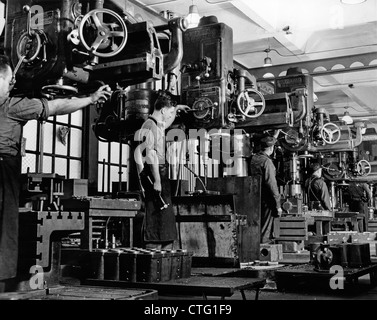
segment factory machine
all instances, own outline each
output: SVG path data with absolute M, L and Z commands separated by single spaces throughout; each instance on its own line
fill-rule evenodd
M 148 114 L 154 92 L 146 88 L 145 83 L 155 81 L 165 82 L 165 77 L 169 77 L 170 88 L 175 85 L 174 78 L 171 74 L 182 58 L 182 33 L 187 29 L 187 21 L 182 18 L 167 19 L 154 14 L 160 25 L 154 26 L 150 20 L 134 14 L 135 7 L 126 1 L 81 1 L 77 0 L 35 1 L 21 1 L 8 1 L 6 8 L 5 53 L 10 56 L 17 82 L 13 94 L 31 97 L 43 97 L 49 100 L 84 95 L 94 92 L 103 84 L 109 84 L 113 91 L 110 101 L 98 103 L 95 110 L 98 116 L 93 124 L 92 131 L 100 141 L 127 143 L 132 135 Z M 110 248 L 120 244 L 132 246 L 133 236 L 133 220 L 141 206 L 140 194 L 119 189 L 117 194 L 106 197 L 88 196 L 87 184 L 78 185 L 86 179 L 68 180 L 63 176 L 52 173 L 27 171 L 23 176 L 20 203 L 20 244 L 19 275 L 28 282 L 28 274 L 42 271 L 34 266 L 42 268 L 46 280 L 50 285 L 58 281 L 60 261 L 60 248 L 62 239 L 73 233 L 78 234 L 82 249 L 90 251 L 95 248 Z M 117 218 L 125 218 L 130 221 L 126 224 L 127 241 L 122 241 L 124 225 L 116 224 Z
M 260 135 L 279 133 L 275 157 L 279 184 L 283 198 L 283 208 L 286 214 L 301 214 L 306 201 L 303 185 L 309 163 L 314 158 L 320 159 L 327 178 L 336 184 L 352 177 L 367 176 L 371 166 L 366 160 L 358 158 L 357 147 L 361 142 L 361 125 L 353 129 L 336 119 L 332 119 L 324 109 L 314 107 L 312 77 L 293 68 L 288 70 L 286 75 L 273 79 L 272 92 L 262 95 L 255 77 L 247 71 L 233 68 L 233 29 L 211 16 L 202 18 L 198 27 L 187 30 L 187 21 L 182 18 L 167 19 L 164 25 L 152 26 L 150 22 L 137 19 L 128 11 L 127 2 L 94 0 L 90 1 L 69 0 L 37 1 L 8 1 L 7 8 L 6 49 L 16 70 L 17 86 L 14 93 L 51 99 L 93 92 L 104 83 L 109 84 L 113 90 L 111 100 L 97 105 L 97 114 L 92 129 L 98 140 L 132 145 L 133 135 L 147 117 L 157 95 L 151 84 L 156 82 L 178 102 L 190 106 L 193 110 L 178 117 L 177 122 L 195 148 L 182 150 L 183 158 L 189 163 L 196 163 L 185 173 L 199 181 L 203 192 L 196 198 L 192 196 L 199 184 L 193 184 L 184 190 L 181 182 L 181 195 L 189 194 L 199 208 L 206 207 L 205 213 L 197 212 L 195 217 L 180 217 L 180 229 L 188 232 L 179 240 L 186 245 L 192 244 L 189 234 L 202 231 L 207 234 L 204 245 L 208 250 L 202 253 L 205 258 L 221 257 L 239 262 L 259 259 L 259 229 L 258 195 L 259 181 L 247 176 L 247 160 L 257 149 L 255 142 Z M 87 245 L 90 250 L 94 249 L 88 225 L 94 222 L 94 211 L 109 209 L 109 205 L 88 200 L 84 205 L 70 202 L 60 207 L 59 196 L 53 189 L 61 184 L 61 177 L 44 175 L 39 172 L 25 176 L 27 196 L 34 192 L 32 210 L 58 222 L 48 224 L 48 234 L 55 230 L 84 230 Z M 203 230 L 183 228 L 183 223 L 197 223 L 196 218 L 206 226 Z M 182 179 L 183 168 L 179 165 L 171 169 L 171 173 L 177 180 Z M 136 201 L 127 210 L 137 212 L 140 208 L 140 198 Z M 183 198 L 176 199 L 178 209 L 188 207 Z M 47 186 L 47 196 L 38 195 L 40 185 Z M 122 211 L 118 199 L 113 199 L 116 212 Z M 190 134 L 204 129 L 203 139 Z M 224 216 L 219 216 L 216 203 L 222 205 Z M 229 237 L 221 238 L 222 229 L 230 233 Z M 72 211 L 77 222 L 71 227 Z M 187 249 L 199 250 L 203 243 Z M 33 223 L 36 227 L 42 219 L 37 217 Z M 226 239 L 226 246 L 221 247 L 221 239 Z M 129 183 L 136 183 L 130 175 Z M 243 190 L 249 190 L 249 194 L 243 194 Z M 214 207 L 211 214 L 207 209 Z M 224 163 L 225 156 L 230 162 Z M 64 210 L 69 210 L 66 218 Z M 208 165 L 212 170 L 209 176 Z M 34 255 L 41 254 L 37 249 Z

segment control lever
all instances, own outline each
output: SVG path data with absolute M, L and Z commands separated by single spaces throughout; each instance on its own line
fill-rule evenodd
M 26 57 L 26 55 L 25 55 L 21 56 L 21 57 L 14 69 L 13 73 L 13 77 L 15 77 L 16 74 L 21 65 L 25 59 Z

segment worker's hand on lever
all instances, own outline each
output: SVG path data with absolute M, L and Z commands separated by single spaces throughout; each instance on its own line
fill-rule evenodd
M 278 217 L 281 217 L 283 211 L 282 208 L 279 208 L 277 209 L 278 213 Z
M 90 95 L 90 96 L 92 100 L 92 104 L 99 103 L 103 103 L 109 99 L 107 98 L 110 98 L 112 93 L 110 88 L 109 85 L 104 85 L 100 87 L 99 88 L 99 89 Z
M 186 113 L 188 110 L 192 110 L 191 109 L 189 106 L 185 105 L 177 104 L 176 107 L 176 111 L 179 112 L 182 110 L 183 111 Z
M 161 182 L 159 181 L 155 181 L 153 186 L 155 191 L 157 192 L 161 192 L 162 188 L 161 186 Z
M 281 131 L 281 129 L 278 129 L 274 131 L 273 137 L 277 139 Z

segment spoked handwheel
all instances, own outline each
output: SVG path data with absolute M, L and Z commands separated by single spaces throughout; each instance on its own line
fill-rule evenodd
M 258 91 L 251 89 L 246 89 L 239 93 L 237 100 L 237 105 L 240 112 L 244 115 L 249 118 L 255 118 L 260 116 L 264 112 L 265 108 L 265 100 L 263 94 Z
M 284 139 L 281 140 L 281 145 L 286 149 L 295 152 L 304 150 L 307 146 L 308 142 L 307 138 L 300 135 L 298 131 L 294 129 L 291 129 L 286 132 L 282 131 L 280 132 L 285 135 Z
M 368 161 L 363 159 L 358 162 L 357 161 L 356 167 L 357 173 L 361 176 L 365 176 L 370 174 L 371 170 L 371 165 Z
M 82 44 L 89 52 L 96 56 L 106 58 L 116 56 L 125 46 L 127 41 L 128 35 L 126 24 L 120 15 L 108 9 L 94 9 L 86 14 L 79 22 L 79 37 Z
M 322 139 L 328 144 L 333 144 L 337 143 L 340 139 L 341 135 L 340 128 L 335 124 L 330 122 L 325 124 L 324 124 L 320 131 Z
M 345 176 L 345 171 L 343 170 L 342 169 L 340 165 L 336 163 L 328 163 L 323 166 L 323 174 L 325 178 L 332 181 L 341 179 L 342 178 Z
M 70 96 L 76 95 L 78 93 L 78 89 L 72 86 L 66 85 L 55 84 L 53 85 L 47 85 L 43 87 L 41 91 L 42 95 L 48 99 L 63 98 Z
M 19 60 L 23 55 L 24 57 L 23 62 L 30 63 L 38 59 L 42 60 L 41 56 L 44 54 L 42 48 L 47 41 L 46 36 L 43 31 L 37 30 L 31 30 L 29 35 L 28 32 L 24 32 L 20 37 L 17 43 L 16 48 L 17 55 Z

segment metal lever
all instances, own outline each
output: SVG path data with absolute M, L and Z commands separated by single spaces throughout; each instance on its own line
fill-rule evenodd
M 24 13 L 25 11 L 28 15 L 27 20 L 27 32 L 29 37 L 31 37 L 31 10 L 30 6 L 26 5 L 24 5 L 23 7 Z
M 16 74 L 21 65 L 26 57 L 26 55 L 25 55 L 21 56 L 21 57 L 14 69 L 13 74 L 13 76 L 14 78 Z

